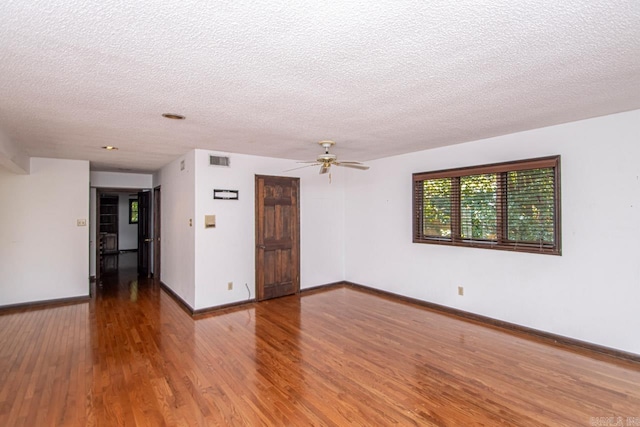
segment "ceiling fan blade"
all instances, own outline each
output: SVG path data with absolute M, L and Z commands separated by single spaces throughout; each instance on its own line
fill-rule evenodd
M 343 162 L 339 162 L 341 163 L 334 163 L 338 166 L 344 167 L 357 169 L 362 170 L 367 170 L 371 167 L 361 164 L 352 164 L 348 163 L 346 164 Z
M 353 161 L 339 161 L 341 162 L 337 162 L 335 163 L 346 164 L 362 164 L 364 163 Z
M 320 165 L 321 164 L 316 162 L 313 164 L 309 164 L 307 165 L 294 168 L 283 171 L 283 172 L 287 172 L 296 170 L 309 167 L 314 166 Z
M 296 163 L 304 164 L 305 163 L 315 163 L 319 164 L 320 163 L 316 160 L 312 160 L 314 161 L 297 161 Z
M 329 171 L 330 165 L 324 163 L 320 169 L 319 174 L 325 174 Z

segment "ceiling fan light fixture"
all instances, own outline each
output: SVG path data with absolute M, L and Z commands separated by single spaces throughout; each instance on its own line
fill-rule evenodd
M 316 162 L 322 163 L 329 164 L 337 160 L 337 156 L 334 154 L 326 153 L 318 156 L 316 160 L 318 161 Z
M 184 120 L 186 117 L 182 115 L 178 114 L 170 113 L 163 113 L 162 116 L 168 119 L 177 120 Z
M 118 150 L 118 147 L 107 145 L 108 146 L 103 146 L 102 148 L 109 151 L 113 151 Z

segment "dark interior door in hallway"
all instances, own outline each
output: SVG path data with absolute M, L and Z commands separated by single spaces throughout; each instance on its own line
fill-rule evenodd
M 138 192 L 138 266 L 138 274 L 143 277 L 150 277 L 150 249 L 153 239 L 151 233 L 151 220 L 150 197 L 150 191 Z

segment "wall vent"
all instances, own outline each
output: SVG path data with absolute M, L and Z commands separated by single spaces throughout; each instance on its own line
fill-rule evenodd
M 222 166 L 229 167 L 230 165 L 230 158 L 225 156 L 220 156 L 210 155 L 210 165 L 213 166 Z

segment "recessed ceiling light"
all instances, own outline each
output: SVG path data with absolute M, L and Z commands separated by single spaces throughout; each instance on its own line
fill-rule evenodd
M 114 146 L 103 146 L 102 148 L 106 150 L 118 150 L 118 148 Z
M 167 113 L 163 113 L 162 116 L 169 119 L 180 120 L 184 120 L 185 118 L 185 116 L 177 114 Z

